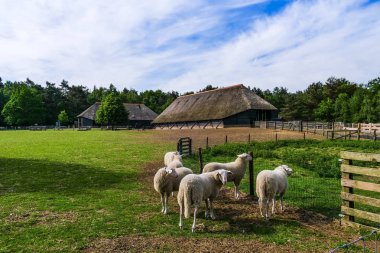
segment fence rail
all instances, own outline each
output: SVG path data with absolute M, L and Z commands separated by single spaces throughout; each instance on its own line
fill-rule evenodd
M 297 121 L 291 121 L 287 122 L 281 121 L 256 121 L 253 125 L 254 127 L 258 127 L 266 129 L 283 130 L 297 131 L 309 133 L 320 134 L 324 136 L 328 139 L 343 139 L 347 140 L 356 139 L 358 140 L 363 139 L 371 139 L 376 141 L 378 138 L 377 136 L 380 131 L 380 123 L 371 123 L 367 124 L 361 123 L 354 124 L 350 123 L 350 124 L 339 122 L 319 122 Z

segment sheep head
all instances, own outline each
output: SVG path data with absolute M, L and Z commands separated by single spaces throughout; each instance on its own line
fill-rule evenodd
M 178 177 L 178 176 L 177 172 L 173 169 L 166 167 L 165 166 L 165 171 L 166 175 L 176 178 Z
M 282 169 L 286 172 L 287 176 L 290 176 L 292 174 L 293 170 L 289 167 L 286 165 L 280 165 L 282 166 L 277 167 Z
M 173 160 L 177 160 L 182 161 L 182 155 L 177 152 L 178 153 L 174 154 Z
M 244 154 L 237 155 L 237 157 L 242 159 L 248 161 L 252 160 L 252 156 L 247 153 L 242 153 Z
M 216 175 L 219 181 L 224 185 L 227 183 L 227 178 L 229 174 L 232 174 L 232 172 L 228 170 L 222 169 L 219 170 L 218 169 Z

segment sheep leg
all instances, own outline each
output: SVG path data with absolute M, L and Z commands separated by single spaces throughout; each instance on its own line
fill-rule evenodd
M 216 217 L 214 213 L 212 202 L 212 199 L 209 199 L 210 205 L 210 211 L 211 219 L 214 220 L 216 219 Z
M 265 217 L 267 220 L 269 216 L 268 212 L 269 206 L 269 199 L 266 199 L 265 204 Z
M 196 216 L 198 208 L 198 204 L 195 204 L 194 215 L 194 219 L 192 227 L 192 232 L 195 232 L 196 224 Z
M 264 217 L 263 212 L 263 203 L 264 203 L 261 197 L 260 199 L 259 197 L 258 202 L 261 216 Z
M 275 213 L 275 207 L 276 209 L 275 204 L 276 200 L 275 202 L 275 196 L 272 200 L 272 215 L 276 214 Z
M 164 214 L 167 214 L 168 212 L 168 199 L 170 195 L 169 193 L 164 196 L 165 207 Z
M 207 199 L 205 200 L 206 206 L 205 217 L 206 219 L 210 217 L 210 212 L 209 211 L 210 207 L 209 203 L 209 199 Z
M 240 198 L 240 181 L 234 181 L 235 189 L 235 198 L 238 199 Z
M 236 186 L 235 184 L 235 198 L 238 199 L 240 198 L 240 186 L 238 185 Z
M 161 200 L 162 208 L 161 212 L 164 213 L 165 209 L 165 207 L 164 200 L 165 202 L 164 198 L 164 194 L 162 192 L 161 196 Z
M 283 195 L 280 196 L 281 204 L 281 212 L 284 212 L 283 197 Z
M 184 215 L 183 210 L 183 206 L 181 203 L 180 208 L 180 215 L 179 226 L 182 231 L 183 229 L 183 217 Z

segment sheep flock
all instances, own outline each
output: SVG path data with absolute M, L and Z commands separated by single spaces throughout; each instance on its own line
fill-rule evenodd
M 227 163 L 222 163 L 212 162 L 205 165 L 202 174 L 194 174 L 192 170 L 183 166 L 182 161 L 182 156 L 177 152 L 167 152 L 164 157 L 164 166 L 157 171 L 154 177 L 154 188 L 160 195 L 162 208 L 161 212 L 168 215 L 168 200 L 170 195 L 174 196 L 174 192 L 178 192 L 177 197 L 180 212 L 179 215 L 179 227 L 183 230 L 184 222 L 184 218 L 189 218 L 191 213 L 191 206 L 194 206 L 192 232 L 195 232 L 196 226 L 196 217 L 202 202 L 205 201 L 205 218 L 217 219 L 213 209 L 213 202 L 218 195 L 222 187 L 229 182 L 233 182 L 235 187 L 235 198 L 240 199 L 240 184 L 246 172 L 247 162 L 253 159 L 248 153 L 238 155 L 235 161 Z M 283 197 L 288 187 L 288 178 L 292 173 L 292 169 L 285 165 L 281 165 L 272 170 L 263 170 L 257 175 L 256 186 L 256 192 L 259 199 L 258 201 L 260 213 L 266 219 L 270 218 L 269 211 L 269 205 L 272 204 L 272 210 L 271 214 L 275 215 L 275 203 L 276 195 L 279 195 L 281 202 L 281 211 L 284 211 Z

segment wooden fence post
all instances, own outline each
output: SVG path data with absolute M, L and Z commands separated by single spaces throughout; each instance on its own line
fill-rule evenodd
M 377 132 L 376 134 L 377 130 L 378 129 L 374 129 L 374 141 L 377 141 Z
M 351 173 L 342 172 L 342 180 L 345 179 L 353 180 L 353 174 Z M 350 208 L 354 208 L 354 202 L 352 201 L 343 200 L 343 206 L 349 207 Z M 343 192 L 353 194 L 354 192 L 352 187 L 349 187 L 343 186 L 342 189 Z M 344 219 L 354 222 L 355 221 L 355 217 L 350 215 L 347 216 L 349 217 L 344 217 Z M 352 160 L 343 160 L 342 164 L 352 165 Z
M 209 147 L 209 140 L 207 136 L 206 138 L 206 149 L 210 148 Z
M 199 158 L 200 172 L 201 175 L 203 171 L 203 162 L 202 153 L 202 149 L 200 146 L 198 150 Z
M 248 136 L 248 144 L 250 144 L 250 138 L 251 140 L 250 135 L 250 133 Z
M 306 140 L 306 133 L 304 131 L 303 135 L 303 139 Z
M 177 144 L 177 151 L 180 153 L 178 154 L 182 154 L 181 145 L 180 146 L 180 141 L 178 141 Z
M 225 144 L 227 144 L 228 138 L 226 134 L 225 139 Z
M 275 140 L 277 143 L 278 139 L 278 136 L 276 132 L 275 136 Z
M 250 196 L 254 196 L 254 187 L 255 189 L 254 175 L 253 158 L 253 152 L 251 151 L 250 150 L 249 154 L 252 158 L 253 159 L 249 161 L 249 182 Z
M 331 137 L 332 141 L 334 138 L 334 136 L 335 132 L 334 134 L 335 129 L 335 125 L 333 121 L 332 124 L 332 128 Z

